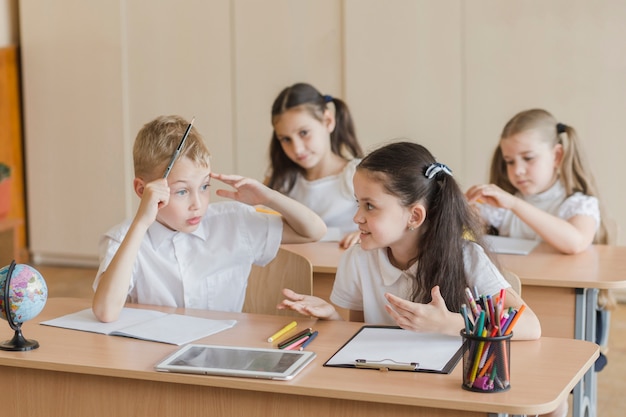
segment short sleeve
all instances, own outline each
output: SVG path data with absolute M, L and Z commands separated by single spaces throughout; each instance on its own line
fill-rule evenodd
M 495 207 L 488 204 L 480 204 L 479 207 L 481 216 L 487 224 L 492 226 L 497 229 L 501 227 L 503 223 L 507 209 Z
M 96 290 L 103 272 L 106 271 L 114 256 L 117 252 L 127 232 L 130 225 L 130 221 L 126 221 L 125 223 L 110 230 L 101 237 L 99 241 L 99 256 L 100 264 L 94 281 L 92 285 L 93 290 Z M 134 262 L 132 276 L 135 276 L 137 266 Z M 131 280 L 130 287 L 134 285 L 132 278 Z
M 283 228 L 282 217 L 277 215 L 257 212 L 251 207 L 242 205 L 243 215 L 240 220 L 240 224 L 244 226 L 247 233 L 249 246 L 252 250 L 254 262 L 253 263 L 260 266 L 264 266 L 274 259 L 281 244 Z
M 357 158 L 350 161 L 348 163 L 342 172 L 341 177 L 341 181 L 340 185 L 341 189 L 341 193 L 345 198 L 350 199 L 354 199 L 354 193 L 353 178 L 357 167 L 361 160 Z
M 577 192 L 566 199 L 559 208 L 558 217 L 566 220 L 579 215 L 592 217 L 596 222 L 596 229 L 600 223 L 600 217 L 599 202 L 596 197 L 590 196 Z
M 354 245 L 344 252 L 341 258 L 338 266 L 334 283 L 330 298 L 333 303 L 340 307 L 352 310 L 359 311 L 363 311 L 363 303 L 362 288 L 360 280 L 358 267 L 359 259 L 357 252 L 358 245 Z
M 492 295 L 498 293 L 503 288 L 505 289 L 511 287 L 498 269 L 487 255 L 481 246 L 473 242 L 467 242 L 464 253 L 464 258 L 465 270 L 467 277 L 469 288 L 477 287 L 479 294 Z

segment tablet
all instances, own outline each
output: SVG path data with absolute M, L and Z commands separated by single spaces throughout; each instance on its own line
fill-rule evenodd
M 278 380 L 290 380 L 309 363 L 314 359 L 315 353 L 311 351 L 288 351 L 277 349 L 208 345 L 190 344 L 183 347 L 157 364 L 154 369 L 163 372 L 170 372 L 256 378 Z

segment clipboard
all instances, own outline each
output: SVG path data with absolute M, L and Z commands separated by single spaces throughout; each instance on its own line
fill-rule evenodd
M 448 374 L 454 369 L 462 356 L 462 337 L 458 336 L 452 336 L 435 333 L 419 333 L 406 330 L 396 326 L 387 326 L 365 325 L 346 342 L 323 366 L 332 367 L 341 367 L 363 369 L 375 369 L 383 371 L 398 371 L 421 372 Z

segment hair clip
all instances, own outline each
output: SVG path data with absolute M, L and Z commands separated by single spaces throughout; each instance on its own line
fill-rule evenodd
M 558 134 L 565 133 L 567 128 L 567 125 L 561 123 L 557 123 L 556 127 L 557 133 Z
M 325 103 L 328 103 L 333 101 L 333 97 L 330 95 L 325 95 L 323 96 Z
M 452 176 L 452 172 L 449 167 L 444 164 L 440 163 L 437 162 L 430 165 L 426 170 L 424 175 L 429 179 L 431 179 L 436 176 L 439 172 L 443 172 L 451 176 Z

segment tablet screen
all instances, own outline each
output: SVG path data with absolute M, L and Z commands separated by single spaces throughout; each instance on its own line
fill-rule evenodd
M 289 351 L 273 349 L 205 345 L 195 345 L 191 344 L 182 348 L 164 360 L 155 367 L 158 371 L 180 372 L 187 373 L 198 373 L 210 375 L 218 375 L 276 379 L 290 379 L 303 367 L 312 360 L 315 354 L 309 351 Z

